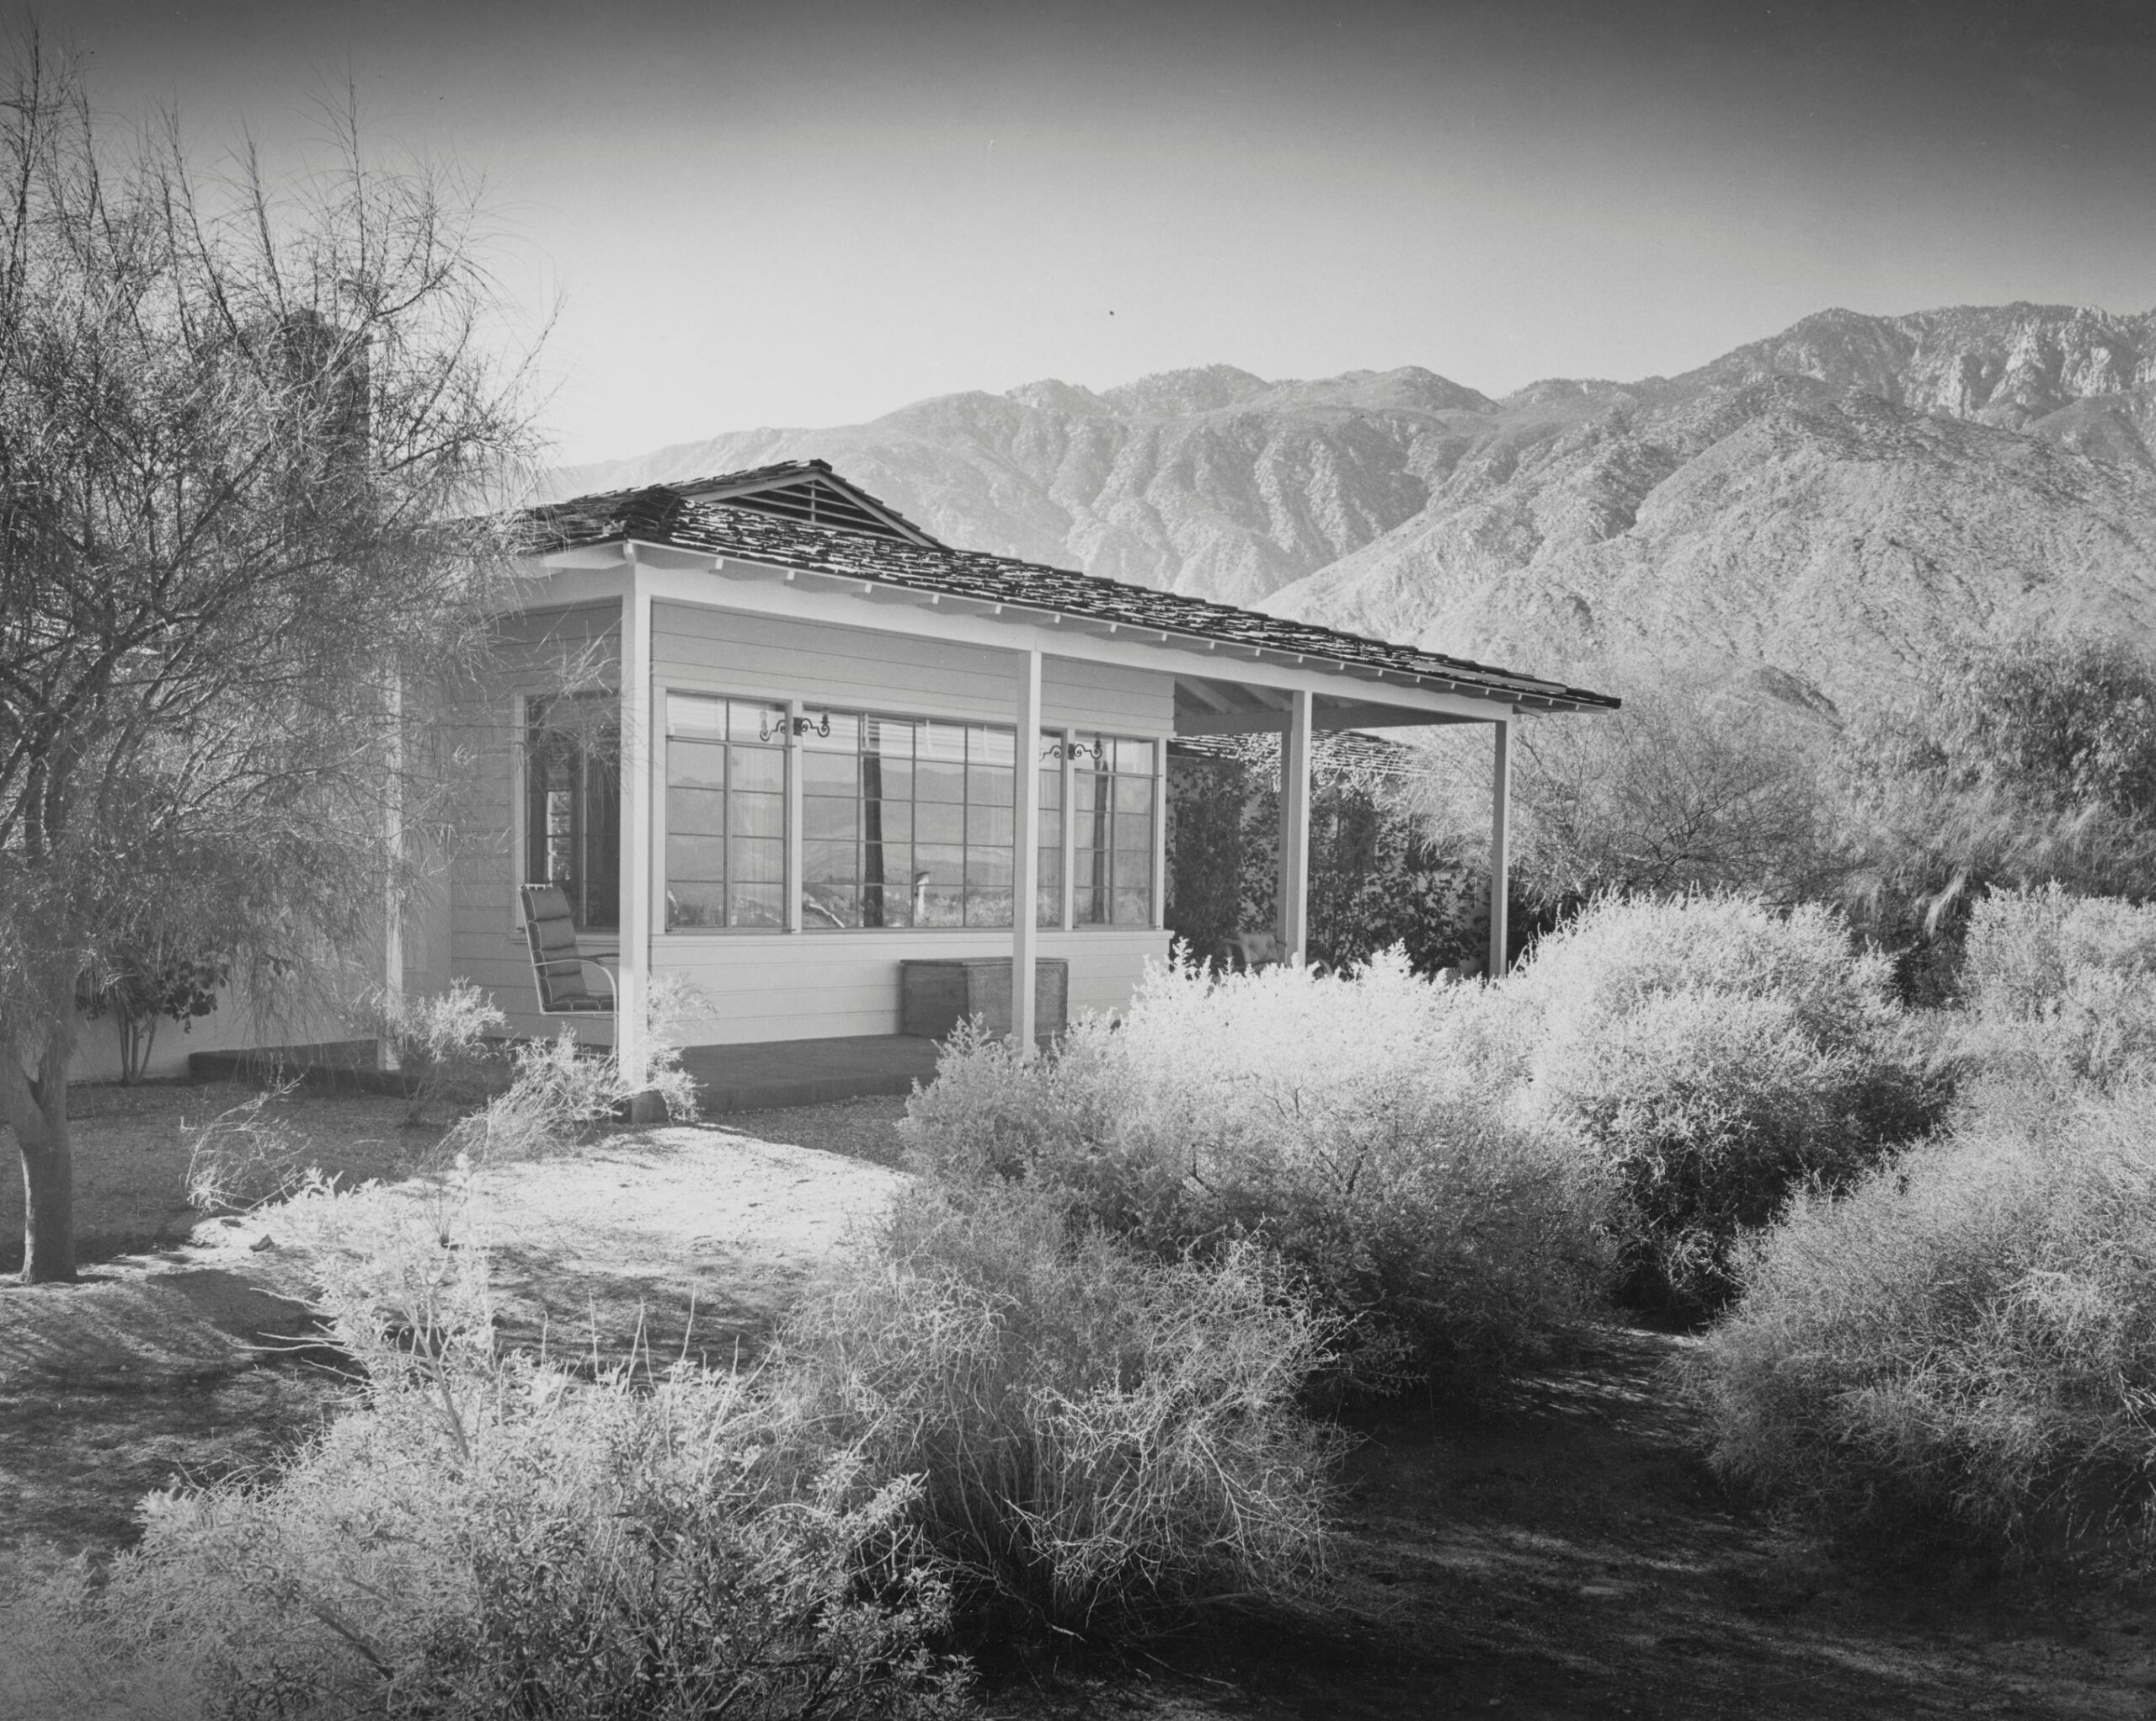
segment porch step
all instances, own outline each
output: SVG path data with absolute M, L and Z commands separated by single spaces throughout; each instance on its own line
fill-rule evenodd
M 889 1035 L 697 1047 L 685 1050 L 681 1062 L 697 1083 L 701 1109 L 707 1114 L 812 1105 L 872 1095 L 905 1096 L 916 1081 L 926 1084 L 936 1074 L 937 1042 L 922 1036 Z

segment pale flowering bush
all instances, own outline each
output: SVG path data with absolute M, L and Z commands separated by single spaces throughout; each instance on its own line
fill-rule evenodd
M 1806 1193 L 1738 1259 L 1742 1298 L 1705 1340 L 1695 1381 L 1712 1417 L 1715 1463 L 1733 1479 L 1882 1541 L 1945 1533 L 2006 1553 L 2123 1549 L 2143 1560 L 2156 1552 L 2156 1090 L 2145 1085 L 2063 1104 L 2048 1094 L 1995 1107 L 1869 1175 L 1842 1197 Z
M 1477 1391 L 1563 1338 L 1595 1308 L 1610 1258 L 1602 1224 L 1607 1191 L 1598 1165 L 1563 1143 L 1507 1121 L 1501 1110 L 1518 1054 L 1508 1040 L 1503 998 L 1489 988 L 1437 984 L 1415 977 L 1396 950 L 1348 977 L 1288 967 L 1214 978 L 1190 965 L 1155 966 L 1120 1021 L 1091 1018 L 1072 1030 L 1055 1056 L 1025 1061 L 984 1036 L 960 1035 L 946 1051 L 936 1083 L 914 1096 L 906 1127 L 916 1167 L 959 1186 L 994 1177 L 1028 1181 L 1057 1192 L 1077 1222 L 1097 1224 L 1165 1259 L 1251 1241 L 1270 1251 L 1353 1335 L 1342 1351 L 1363 1385 L 1434 1372 L 1459 1388 Z
M 1970 919 L 1963 974 L 1975 1054 L 1993 1081 L 2102 1091 L 2156 1077 L 2156 906 L 2072 895 L 2054 883 L 2038 890 L 1995 892 L 1977 904 Z
M 418 1126 L 433 1105 L 470 1103 L 499 1084 L 505 1060 L 501 1047 L 489 1039 L 506 1027 L 506 1016 L 471 982 L 459 979 L 443 993 L 413 995 L 377 991 L 364 1002 L 355 1025 L 389 1047 L 407 1088 L 407 1125 Z
M 1300 1413 L 1297 1399 L 1330 1340 L 1327 1324 L 1249 1244 L 1230 1247 L 1214 1259 L 1153 1260 L 1094 1228 L 1072 1226 L 1062 1205 L 1041 1187 L 997 1182 L 964 1191 L 924 1190 L 903 1197 L 875 1247 L 858 1254 L 784 1328 L 776 1372 L 791 1413 L 860 1459 L 871 1475 L 917 1477 L 921 1532 L 952 1568 L 961 1617 L 998 1642 L 1042 1628 L 1101 1638 L 1139 1638 L 1219 1596 L 1307 1596 L 1323 1577 L 1330 1467 L 1342 1437 Z
M 1624 1204 L 1625 1292 L 1631 1301 L 1694 1314 L 1721 1306 L 1732 1292 L 1732 1255 L 1744 1232 L 1767 1224 L 1797 1191 L 1840 1186 L 1941 1123 L 1954 1093 L 1956 1070 L 1891 994 L 1886 960 L 1857 949 L 1840 918 L 1815 907 L 1782 913 L 1747 898 L 1696 897 L 1658 902 L 1603 898 L 1544 940 L 1503 988 L 1526 1058 L 1513 1115 L 1566 1135 L 1616 1180 Z

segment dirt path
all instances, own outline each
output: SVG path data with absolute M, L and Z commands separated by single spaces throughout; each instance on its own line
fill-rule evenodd
M 1684 1340 L 1620 1329 L 1576 1363 L 1528 1384 L 1503 1415 L 1465 1423 L 1407 1406 L 1374 1422 L 1349 1466 L 1336 1613 L 1298 1627 L 1226 1630 L 1178 1644 L 1151 1672 L 1175 1712 L 1254 1718 L 1476 1716 L 1683 1718 L 1994 1716 L 2117 1718 L 2156 1716 L 2156 1617 L 2148 1591 L 2052 1589 L 2041 1583 L 1987 1583 L 1974 1574 L 1891 1574 L 1846 1561 L 1724 1492 L 1699 1457 L 1699 1429 L 1669 1385 Z
M 0 1287 L 0 1548 L 35 1540 L 72 1551 L 131 1540 L 136 1501 L 179 1476 L 206 1479 L 263 1466 L 307 1435 L 349 1388 L 329 1355 L 280 1348 L 319 1337 L 304 1302 L 314 1288 L 310 1256 L 280 1236 L 280 1212 L 273 1207 L 248 1218 L 197 1223 L 187 1245 L 106 1262 L 70 1287 Z M 890 1169 L 844 1154 L 698 1127 L 618 1133 L 572 1157 L 504 1167 L 478 1180 L 504 1342 L 549 1347 L 556 1355 L 623 1357 L 640 1339 L 661 1361 L 686 1354 L 721 1364 L 760 1348 L 778 1317 L 851 1229 L 879 1213 L 900 1180 Z M 420 1207 L 435 1198 L 429 1185 L 393 1185 L 389 1197 Z

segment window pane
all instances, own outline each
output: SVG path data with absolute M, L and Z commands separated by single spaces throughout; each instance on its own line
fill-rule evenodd
M 670 833 L 666 840 L 667 876 L 670 885 L 676 882 L 712 882 L 724 879 L 725 847 L 723 837 L 686 835 Z
M 936 845 L 916 845 L 914 852 L 915 882 L 921 883 L 920 874 L 928 874 L 926 881 L 932 889 L 947 887 L 956 889 L 963 882 L 964 851 L 962 846 Z
M 908 759 L 883 758 L 865 761 L 865 765 L 877 774 L 869 780 L 869 787 L 889 800 L 908 801 L 915 796 L 915 764 Z
M 737 883 L 728 889 L 728 898 L 730 923 L 734 925 L 767 928 L 783 927 L 784 919 L 782 886 L 776 882 L 766 883 Z
M 1006 888 L 1012 882 L 1014 864 L 1011 850 L 1006 848 L 969 848 L 965 852 L 966 882 L 969 886 L 991 885 Z
M 970 846 L 998 845 L 1008 849 L 1015 841 L 1015 812 L 1008 807 L 974 805 L 968 806 L 965 814 L 965 836 Z
M 1008 887 L 999 889 L 978 889 L 969 887 L 965 894 L 964 922 L 969 927 L 1009 927 L 1011 924 L 1011 894 Z
M 861 887 L 849 882 L 843 884 L 818 884 L 805 886 L 803 893 L 803 924 L 805 930 L 856 928 L 863 924 Z
M 1059 889 L 1043 887 L 1037 893 L 1036 926 L 1054 928 L 1061 925 L 1061 897 Z
M 803 784 L 805 793 L 840 793 L 858 795 L 860 762 L 853 754 L 804 750 L 802 758 Z
M 918 760 L 962 764 L 965 761 L 965 732 L 960 726 L 942 722 L 925 721 L 915 726 L 915 757 Z
M 1059 770 L 1043 770 L 1038 772 L 1040 804 L 1044 812 L 1060 809 L 1062 800 L 1062 773 Z
M 782 793 L 785 786 L 785 754 L 782 749 L 736 746 L 729 749 L 728 768 L 734 790 Z
M 1074 807 L 1081 813 L 1089 813 L 1101 804 L 1104 798 L 1100 792 L 1100 784 L 1103 780 L 1090 770 L 1081 769 L 1073 775 Z
M 728 798 L 731 835 L 782 839 L 785 834 L 785 800 L 782 795 L 744 794 L 737 792 Z
M 1143 889 L 1130 890 L 1118 889 L 1114 893 L 1114 924 L 1146 925 L 1150 923 L 1150 893 Z
M 1113 769 L 1119 774 L 1131 774 L 1150 777 L 1155 770 L 1155 743 L 1147 741 L 1118 739 L 1113 743 Z
M 859 750 L 862 721 L 858 715 L 805 708 L 803 714 L 808 726 L 803 733 L 802 739 L 804 750 L 829 750 L 851 754 Z
M 823 841 L 804 842 L 803 848 L 803 874 L 805 884 L 851 883 L 857 879 L 860 850 L 851 843 Z
M 827 796 L 804 796 L 803 813 L 804 838 L 812 840 L 844 840 L 850 842 L 857 837 L 861 810 L 858 802 Z
M 668 928 L 688 930 L 723 926 L 724 923 L 724 887 L 718 883 L 670 883 L 667 894 Z
M 776 743 L 782 745 L 786 735 L 787 713 L 782 706 L 731 701 L 728 705 L 728 738 L 735 743 L 767 744 Z
M 1151 779 L 1119 776 L 1114 780 L 1113 802 L 1117 813 L 1125 815 L 1148 815 L 1153 804 L 1154 786 Z
M 727 749 L 716 743 L 674 738 L 667 745 L 668 778 L 670 784 L 714 788 L 724 787 Z
M 670 693 L 667 702 L 667 719 L 670 733 L 718 736 L 724 734 L 726 705 L 721 699 Z
M 909 760 L 913 757 L 915 727 L 910 722 L 872 717 L 866 720 L 864 750 L 875 754 L 888 760 Z
M 958 844 L 963 842 L 965 831 L 965 809 L 961 806 L 923 801 L 914 807 L 913 832 L 916 842 L 930 844 Z
M 914 797 L 918 802 L 961 802 L 965 799 L 966 779 L 965 768 L 962 764 L 921 759 L 914 765 Z
M 924 927 L 954 927 L 964 924 L 963 891 L 955 880 L 947 882 L 931 881 L 915 887 L 914 924 Z
M 970 764 L 1008 766 L 1015 763 L 1014 734 L 1011 730 L 983 726 L 972 727 L 968 732 L 968 759 Z
M 912 840 L 915 829 L 915 812 L 910 802 L 888 800 L 870 801 L 864 808 L 864 834 L 873 839 L 878 837 L 885 842 L 905 843 Z
M 1010 768 L 990 765 L 971 765 L 967 773 L 967 797 L 974 805 L 1011 806 L 1015 800 L 1014 773 Z
M 667 798 L 667 829 L 670 834 L 718 835 L 723 834 L 725 798 L 718 790 L 675 786 L 669 788 Z
M 728 840 L 728 881 L 737 883 L 783 883 L 785 847 L 782 842 L 735 836 Z

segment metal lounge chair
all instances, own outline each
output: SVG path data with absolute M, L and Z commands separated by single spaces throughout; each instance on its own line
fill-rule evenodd
M 554 885 L 527 884 L 520 887 L 525 924 L 542 1015 L 614 1014 L 617 990 L 614 975 L 597 961 L 580 956 L 577 950 L 573 915 L 564 892 Z M 605 982 L 603 994 L 594 988 L 594 975 Z

